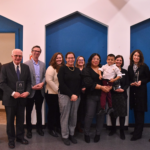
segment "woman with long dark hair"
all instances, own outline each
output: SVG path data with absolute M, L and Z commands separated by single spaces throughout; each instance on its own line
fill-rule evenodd
M 90 134 L 90 129 L 92 122 L 93 118 L 100 108 L 100 100 L 101 90 L 105 92 L 109 92 L 110 90 L 110 88 L 106 86 L 102 86 L 102 83 L 100 79 L 99 81 L 99 72 L 98 70 L 100 66 L 101 67 L 100 61 L 101 63 L 101 58 L 99 54 L 95 53 L 93 53 L 89 58 L 87 63 L 86 68 L 84 68 L 82 72 L 83 80 L 84 83 L 86 88 L 86 111 L 84 125 L 84 138 L 86 143 L 90 143 L 90 137 L 89 132 Z M 96 134 L 94 138 L 94 142 L 98 142 L 100 139 L 100 135 L 103 127 L 104 119 L 104 114 L 102 115 L 97 115 L 96 122 Z
M 135 124 L 133 135 L 131 139 L 131 141 L 135 141 L 141 138 L 142 138 L 142 134 L 144 125 L 144 119 L 145 113 L 147 110 L 147 84 L 149 81 L 149 70 L 148 66 L 144 63 L 144 58 L 142 52 L 139 50 L 135 50 L 131 53 L 130 58 L 130 64 L 128 68 L 129 77 L 130 87 L 130 108 L 134 110 Z

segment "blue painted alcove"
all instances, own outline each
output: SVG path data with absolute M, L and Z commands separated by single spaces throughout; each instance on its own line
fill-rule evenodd
M 150 19 L 146 20 L 132 26 L 131 27 L 131 43 L 130 52 L 132 53 L 135 49 L 139 49 L 143 52 L 144 58 L 145 61 L 144 61 L 149 67 L 150 69 Z M 148 98 L 148 112 L 145 113 L 145 124 L 149 124 L 150 122 L 150 83 L 147 84 L 148 90 L 147 88 Z M 133 111 L 130 110 L 130 112 L 129 123 L 132 124 L 134 123 L 134 116 Z
M 46 25 L 46 66 L 48 66 L 50 60 L 53 54 L 57 52 L 61 52 L 64 56 L 67 52 L 71 51 L 75 53 L 76 57 L 80 55 L 85 57 L 86 61 L 88 60 L 89 56 L 93 53 L 98 53 L 101 55 L 102 59 L 102 63 L 103 65 L 106 61 L 107 53 L 107 30 L 108 30 L 106 26 L 99 23 L 90 19 L 84 15 L 78 12 L 69 15 L 54 22 L 50 24 Z
M 15 33 L 15 48 L 18 48 L 22 50 L 23 48 L 23 27 L 22 25 L 15 22 L 11 20 L 0 15 L 0 33 Z
M 79 56 L 84 56 L 86 61 L 86 63 L 88 59 L 92 53 L 96 53 L 100 54 L 102 60 L 101 63 L 104 64 L 106 63 L 107 53 L 107 36 L 108 30 L 107 26 L 92 19 L 79 12 L 75 12 L 71 14 L 53 22 L 47 25 L 46 26 L 46 67 L 48 67 L 49 62 L 54 53 L 58 52 L 62 53 L 64 57 L 67 52 L 71 51 L 75 53 L 76 58 Z

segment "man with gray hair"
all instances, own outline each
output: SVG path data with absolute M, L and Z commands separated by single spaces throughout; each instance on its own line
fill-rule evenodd
M 7 120 L 7 125 L 8 145 L 11 149 L 15 148 L 15 139 L 16 137 L 16 141 L 26 145 L 29 142 L 25 139 L 24 138 L 24 112 L 26 104 L 26 99 L 29 94 L 30 94 L 31 88 L 31 80 L 30 76 L 29 67 L 26 65 L 21 63 L 22 59 L 22 51 L 19 49 L 14 49 L 11 56 L 13 61 L 9 63 L 3 65 L 1 70 L 0 79 L 0 86 L 2 87 L 3 93 L 2 102 L 3 100 L 3 105 L 5 105 L 6 114 Z M 16 135 L 15 132 L 15 128 L 14 123 L 15 117 L 16 115 Z

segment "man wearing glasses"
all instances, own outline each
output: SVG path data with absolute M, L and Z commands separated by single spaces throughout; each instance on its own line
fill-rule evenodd
M 46 68 L 45 67 L 45 63 L 39 60 L 39 57 L 41 53 L 41 49 L 39 45 L 38 47 L 37 45 L 33 47 L 31 51 L 32 55 L 32 59 L 24 63 L 29 66 L 30 70 L 31 80 L 31 91 L 30 95 L 27 100 L 26 111 L 26 118 L 27 134 L 27 138 L 32 138 L 32 130 L 31 115 L 34 103 L 35 103 L 36 113 L 37 121 L 36 126 L 37 132 L 40 136 L 44 136 L 44 133 L 42 129 L 42 112 L 41 112 L 43 100 L 44 98 L 44 93 L 45 75 Z
M 22 59 L 22 51 L 18 49 L 14 49 L 12 52 L 12 59 L 13 61 L 9 63 L 3 65 L 1 70 L 0 79 L 0 86 L 2 87 L 3 93 L 2 102 L 3 100 L 3 105 L 5 105 L 6 114 L 7 120 L 7 125 L 8 145 L 11 149 L 15 148 L 15 139 L 16 137 L 16 141 L 26 145 L 29 142 L 25 139 L 24 138 L 24 112 L 26 103 L 26 99 L 29 94 L 30 94 L 31 90 L 31 81 L 29 67 L 26 65 L 21 63 Z M 16 117 L 16 135 L 15 132 L 15 125 L 14 127 L 15 115 Z

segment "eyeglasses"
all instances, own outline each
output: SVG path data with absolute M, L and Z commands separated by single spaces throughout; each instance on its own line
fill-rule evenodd
M 41 51 L 31 50 L 34 52 L 41 53 Z
M 15 58 L 18 58 L 16 57 L 22 58 L 22 55 L 14 55 Z
M 92 60 L 96 61 L 100 61 L 100 59 L 98 58 L 93 58 Z
M 78 62 L 84 62 L 84 60 L 78 60 Z
M 67 57 L 67 59 L 76 59 L 73 57 Z

